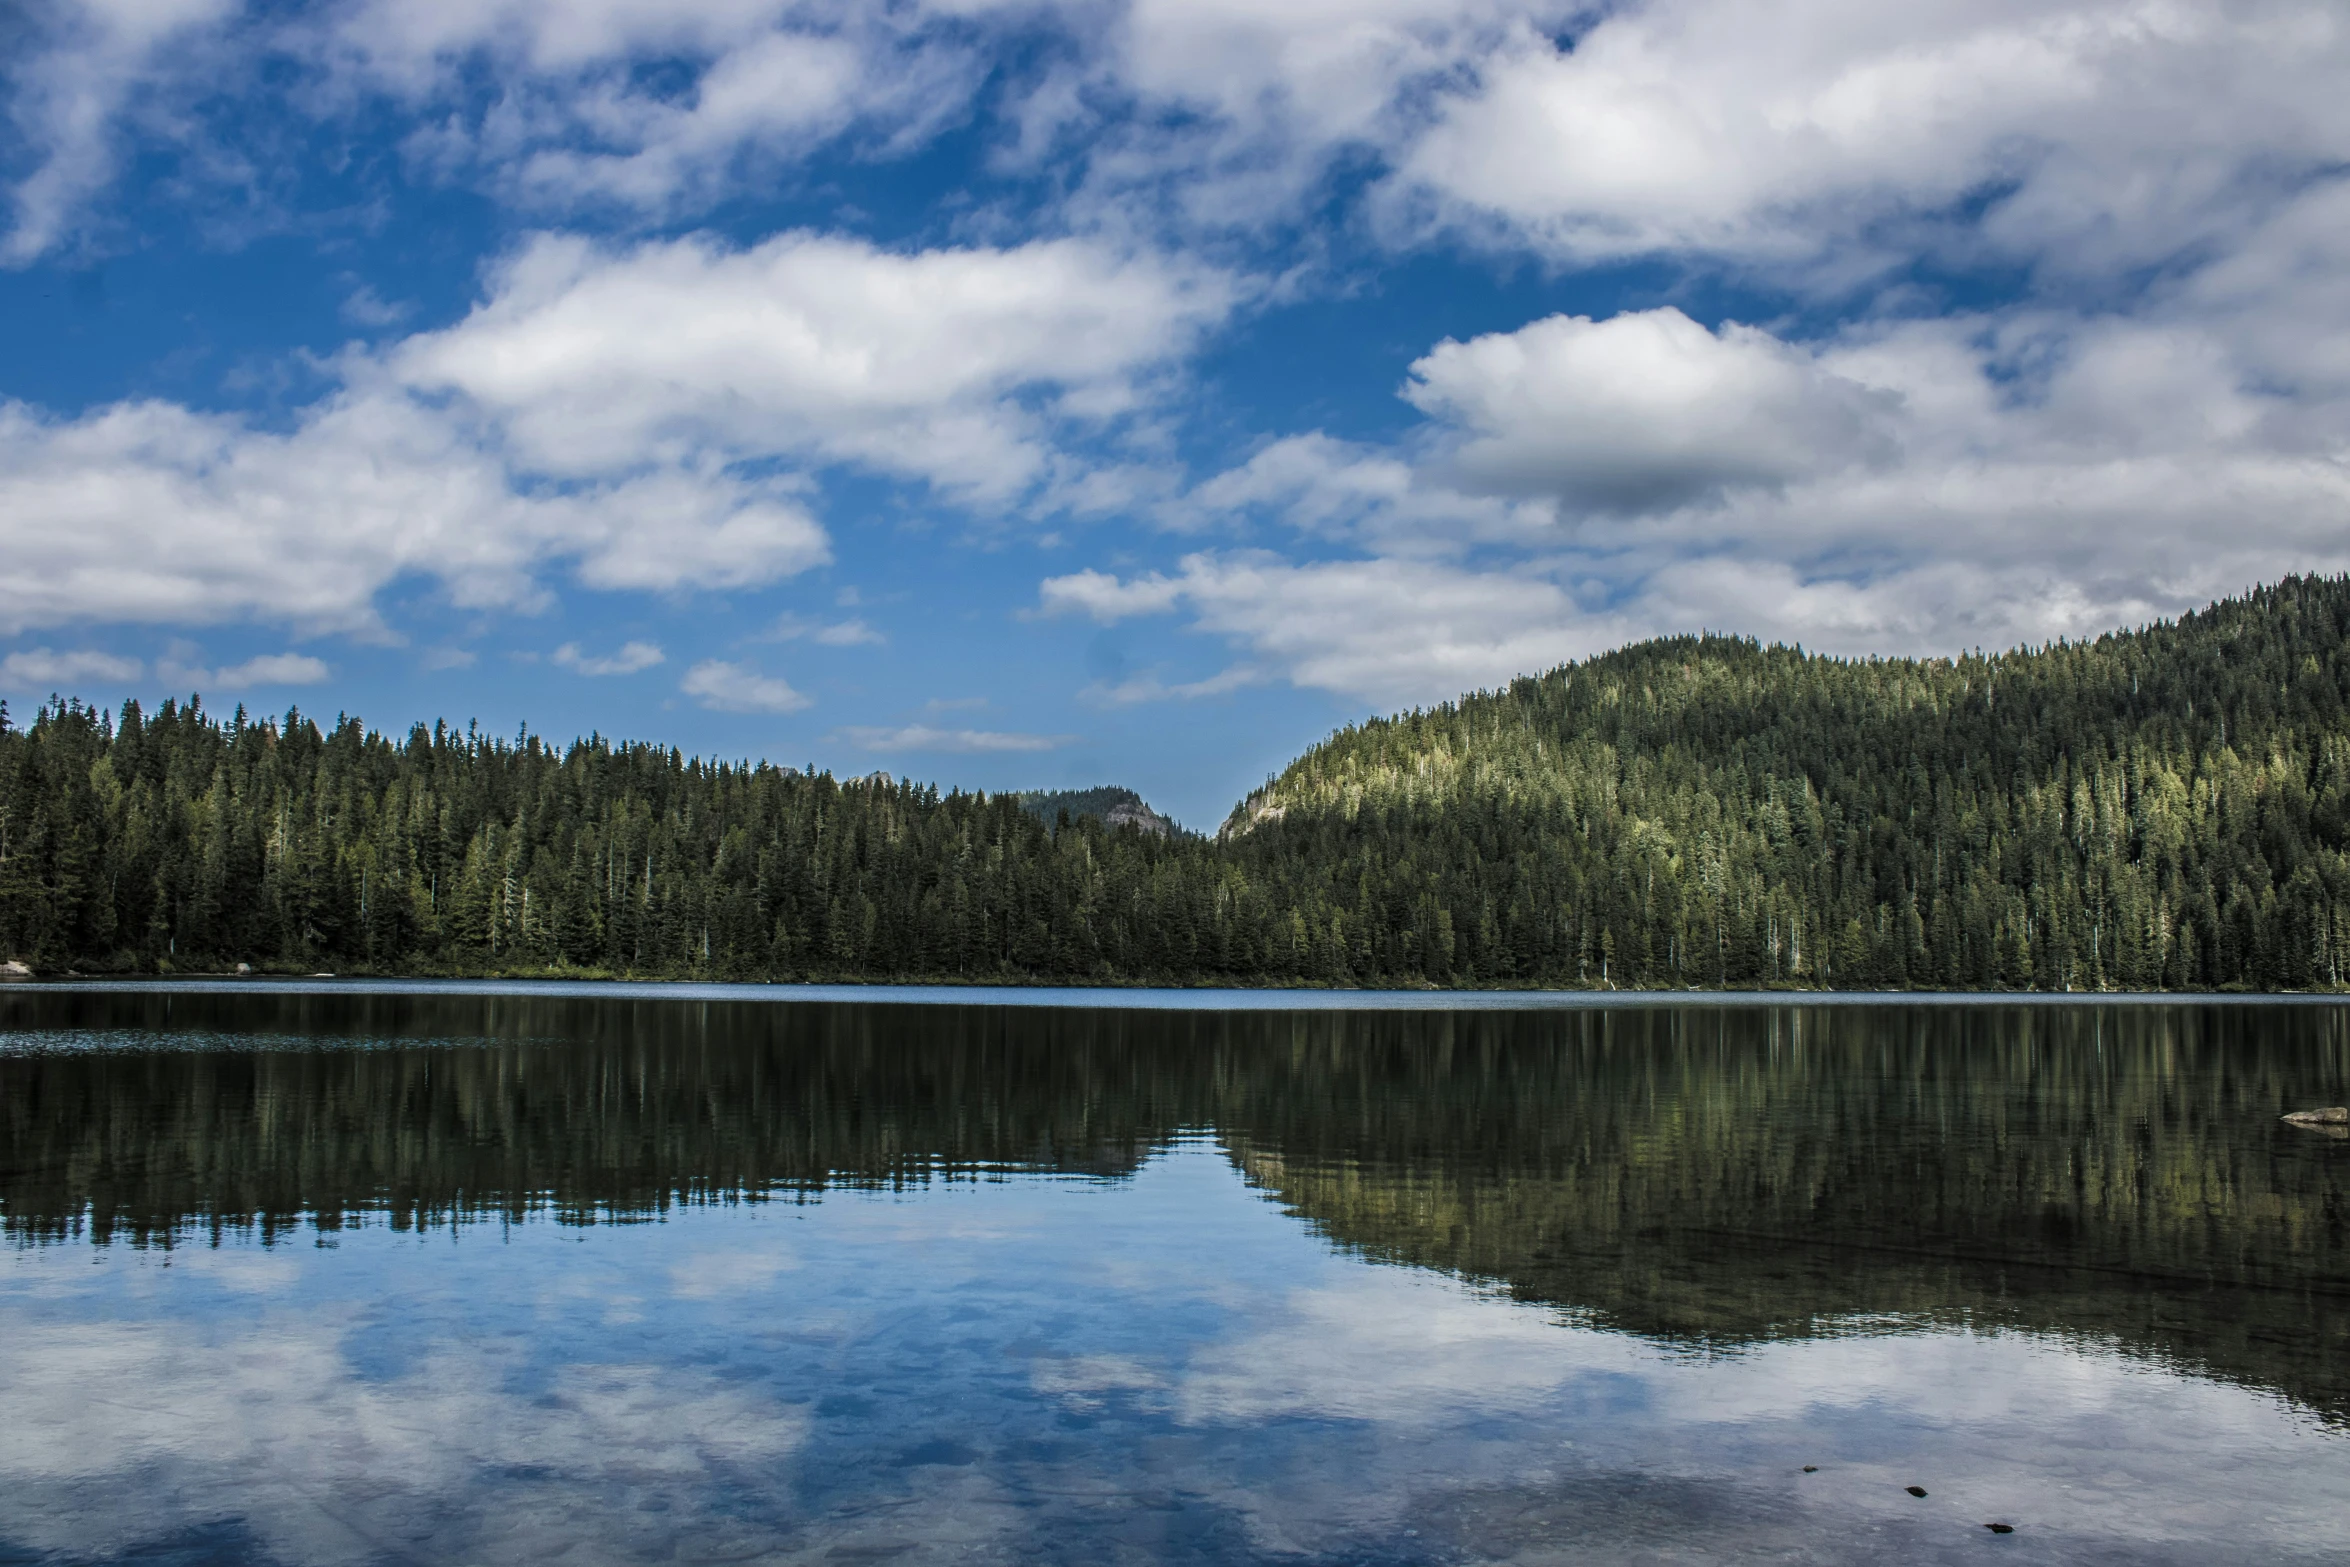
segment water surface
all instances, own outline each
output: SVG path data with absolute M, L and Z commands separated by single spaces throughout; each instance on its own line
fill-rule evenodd
M 1460 1007 L 1033 1006 L 1002 996 L 781 1001 L 746 992 L 353 989 L 0 991 L 0 1561 L 1668 1562 L 2339 1561 L 2350 1470 L 2350 1142 L 2280 1125 L 2282 1109 L 2350 1100 L 2350 1016 L 2338 1007 L 2211 1004 Z

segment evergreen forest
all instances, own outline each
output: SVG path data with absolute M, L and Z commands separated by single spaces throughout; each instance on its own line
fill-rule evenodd
M 0 953 L 43 973 L 293 972 L 1100 983 L 2070 990 L 2335 989 L 2350 957 L 2350 579 L 2299 577 L 2136 632 L 1953 659 L 1841 659 L 1711 634 L 1649 641 L 1445 704 L 1341 729 L 1242 802 L 1215 837 L 1154 831 L 1022 797 L 687 756 L 651 743 L 492 737 L 442 724 L 386 735 L 354 719 L 222 717 L 193 699 L 111 713 L 58 697 L 18 724 L 0 708 Z

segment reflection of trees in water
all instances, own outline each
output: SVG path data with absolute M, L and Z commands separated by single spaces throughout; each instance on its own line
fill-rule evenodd
M 547 1211 L 575 1221 L 774 1191 L 927 1180 L 1005 1166 L 1121 1175 L 1183 1127 L 1216 1126 L 1249 1178 L 1338 1243 L 1377 1259 L 1455 1272 L 1620 1330 L 1711 1348 L 1831 1331 L 1883 1314 L 2097 1336 L 2271 1387 L 2337 1413 L 2350 1403 L 2350 1146 L 2277 1124 L 2283 1108 L 2350 1098 L 2350 1032 L 2335 1009 L 2208 1006 L 1694 1009 L 1464 1014 L 1239 1014 L 483 998 L 21 995 L 0 999 L 0 1025 L 219 1030 L 273 1047 L 0 1059 L 0 1223 L 21 1242 L 84 1235 L 158 1241 L 195 1231 L 385 1212 L 399 1225 Z
M 2350 1077 L 2350 1033 L 2334 1010 L 2118 1007 L 1647 1012 L 1547 1018 L 1547 1045 L 1509 1036 L 1521 1020 L 1457 1020 L 1453 1036 L 1420 1041 L 1373 1026 L 1324 1043 L 1327 1059 L 1307 1069 L 1323 1099 L 1277 1094 L 1233 1142 L 1250 1177 L 1339 1243 L 1375 1258 L 1456 1272 L 1615 1329 L 1713 1349 L 1842 1330 L 1881 1316 L 2094 1335 L 2284 1391 L 2340 1415 L 2350 1403 L 2350 1149 L 2277 1123 L 2281 1108 L 2336 1096 Z
M 1075 1017 L 840 1007 L 425 998 L 167 998 L 59 996 L 10 998 L 75 1011 L 81 1027 L 202 1030 L 217 1047 L 247 1036 L 260 1048 L 35 1055 L 0 1061 L 1 1226 L 19 1236 L 169 1243 L 192 1229 L 258 1227 L 266 1236 L 313 1215 L 330 1228 L 357 1214 L 385 1213 L 396 1227 L 550 1212 L 570 1222 L 646 1216 L 676 1204 L 956 1176 L 999 1165 L 1110 1174 L 1132 1171 L 1171 1120 L 1149 1103 L 1150 1083 L 1121 1065 L 1118 1043 Z

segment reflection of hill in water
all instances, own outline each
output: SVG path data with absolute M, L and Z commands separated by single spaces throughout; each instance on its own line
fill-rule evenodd
M 1553 1047 L 1528 1049 L 1472 1029 L 1435 1065 L 1429 1042 L 1357 1037 L 1319 1074 L 1329 1097 L 1306 1115 L 1265 1114 L 1234 1145 L 1250 1177 L 1340 1243 L 1371 1256 L 1483 1279 L 1604 1326 L 1706 1348 L 1839 1331 L 1888 1315 L 2098 1335 L 2350 1413 L 2350 1148 L 2276 1123 L 2278 1109 L 2340 1092 L 2350 1060 L 2340 1017 L 2332 1012 L 2125 1007 L 2092 1011 L 1924 1009 L 1623 1013 L 1553 1023 Z
M 923 1180 L 1009 1166 L 1118 1176 L 1183 1127 L 1218 1127 L 1248 1176 L 1337 1242 L 1379 1259 L 1457 1272 L 1620 1330 L 1711 1348 L 1839 1330 L 1885 1313 L 2093 1335 L 2350 1412 L 2350 1145 L 2277 1125 L 2282 1108 L 2350 1098 L 2350 1033 L 2334 1009 L 2233 1007 L 1701 1009 L 1537 1014 L 1217 1014 L 463 998 L 63 995 L 0 996 L 0 1026 L 210 1029 L 270 1046 L 0 1058 L 0 1225 L 22 1242 L 84 1234 L 158 1240 L 198 1230 L 383 1212 L 401 1224 L 495 1215 L 625 1216 L 746 1193 Z

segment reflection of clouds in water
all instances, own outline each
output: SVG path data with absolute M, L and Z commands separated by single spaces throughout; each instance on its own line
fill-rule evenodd
M 1116 1355 L 1080 1355 L 1038 1358 L 1031 1367 L 1031 1385 L 1042 1397 L 1055 1398 L 1072 1411 L 1085 1412 L 1101 1408 L 1105 1400 L 1099 1395 L 1120 1392 L 1152 1392 L 1168 1386 L 1165 1376 L 1132 1358 Z
M 1830 1476 L 1805 1481 L 1806 1505 L 1830 1507 L 1853 1527 L 1915 1522 L 1921 1510 L 1901 1488 L 1926 1476 L 1936 1515 L 2027 1518 L 2114 1546 L 2234 1536 L 2251 1559 L 2270 1549 L 2281 1559 L 2304 1552 L 2350 1505 L 2350 1449 L 2280 1397 L 2050 1337 L 1914 1327 L 1874 1335 L 1772 1341 L 1725 1354 L 1695 1355 L 1618 1334 L 1562 1324 L 1553 1313 L 1421 1273 L 1373 1264 L 1330 1286 L 1298 1290 L 1245 1335 L 1196 1353 L 1174 1389 L 1174 1408 L 1190 1427 L 1300 1419 L 1344 1422 L 1361 1439 L 1343 1484 L 1294 1486 L 1281 1519 L 1259 1518 L 1265 1534 L 1299 1549 L 1322 1528 L 1364 1521 L 1354 1497 L 1427 1497 L 1433 1489 L 1499 1486 L 1538 1496 L 1580 1474 L 1707 1476 L 1792 1500 L 1785 1477 L 1804 1461 L 1823 1462 Z
M 934 1189 L 919 1197 L 837 1193 L 803 1210 L 693 1210 L 659 1226 L 518 1226 L 496 1245 L 349 1236 L 340 1250 L 223 1251 L 118 1273 L 67 1247 L 15 1255 L 0 1314 L 0 1554 L 16 1546 L 93 1555 L 242 1514 L 254 1554 L 333 1564 L 376 1558 L 602 1560 L 776 1554 L 802 1559 L 1227 1560 L 1268 1556 L 1521 1560 L 1666 1556 L 1804 1561 L 1924 1560 L 1995 1515 L 2026 1524 L 2042 1560 L 2188 1561 L 2170 1541 L 2242 1540 L 2244 1559 L 2284 1558 L 2350 1506 L 2350 1453 L 2269 1398 L 2048 1339 L 1931 1330 L 1903 1321 L 1706 1357 L 1583 1327 L 1447 1277 L 1343 1254 L 1251 1192 L 1214 1152 L 1183 1148 L 1115 1190 L 1039 1181 Z
M 1195 1356 L 1182 1383 L 1179 1406 L 1186 1423 L 1265 1419 L 1282 1414 L 1378 1421 L 1454 1418 L 1465 1406 L 1530 1408 L 1579 1369 L 1569 1334 L 1544 1312 L 1482 1297 L 1452 1281 L 1378 1264 L 1342 1270 L 1337 1284 L 1291 1293 L 1258 1332 Z M 1644 1357 L 1609 1350 L 1621 1369 L 1633 1369 Z
M 262 1550 L 310 1562 L 362 1561 L 403 1540 L 410 1549 L 547 1553 L 578 1543 L 593 1547 L 690 1524 L 701 1538 L 772 1534 L 739 1522 L 644 1513 L 648 1498 L 662 1505 L 717 1466 L 765 1463 L 792 1453 L 806 1433 L 799 1411 L 728 1388 L 702 1372 L 639 1365 L 569 1366 L 541 1391 L 509 1392 L 497 1355 L 445 1350 L 388 1383 L 353 1379 L 332 1324 L 315 1321 L 290 1329 L 276 1324 L 240 1337 L 161 1326 L 14 1324 L 0 1371 L 0 1489 L 12 1497 L 14 1545 L 79 1553 L 118 1549 L 235 1511 Z M 413 1532 L 429 1520 L 429 1546 Z
M 680 1299 L 707 1300 L 762 1292 L 772 1287 L 779 1274 L 798 1267 L 798 1260 L 790 1254 L 770 1246 L 759 1249 L 739 1248 L 699 1252 L 672 1265 L 668 1271 L 672 1295 Z
M 302 1265 L 298 1258 L 284 1252 L 223 1247 L 219 1248 L 186 1248 L 175 1253 L 173 1265 L 222 1288 L 241 1293 L 259 1295 L 283 1295 L 293 1290 L 301 1278 Z

